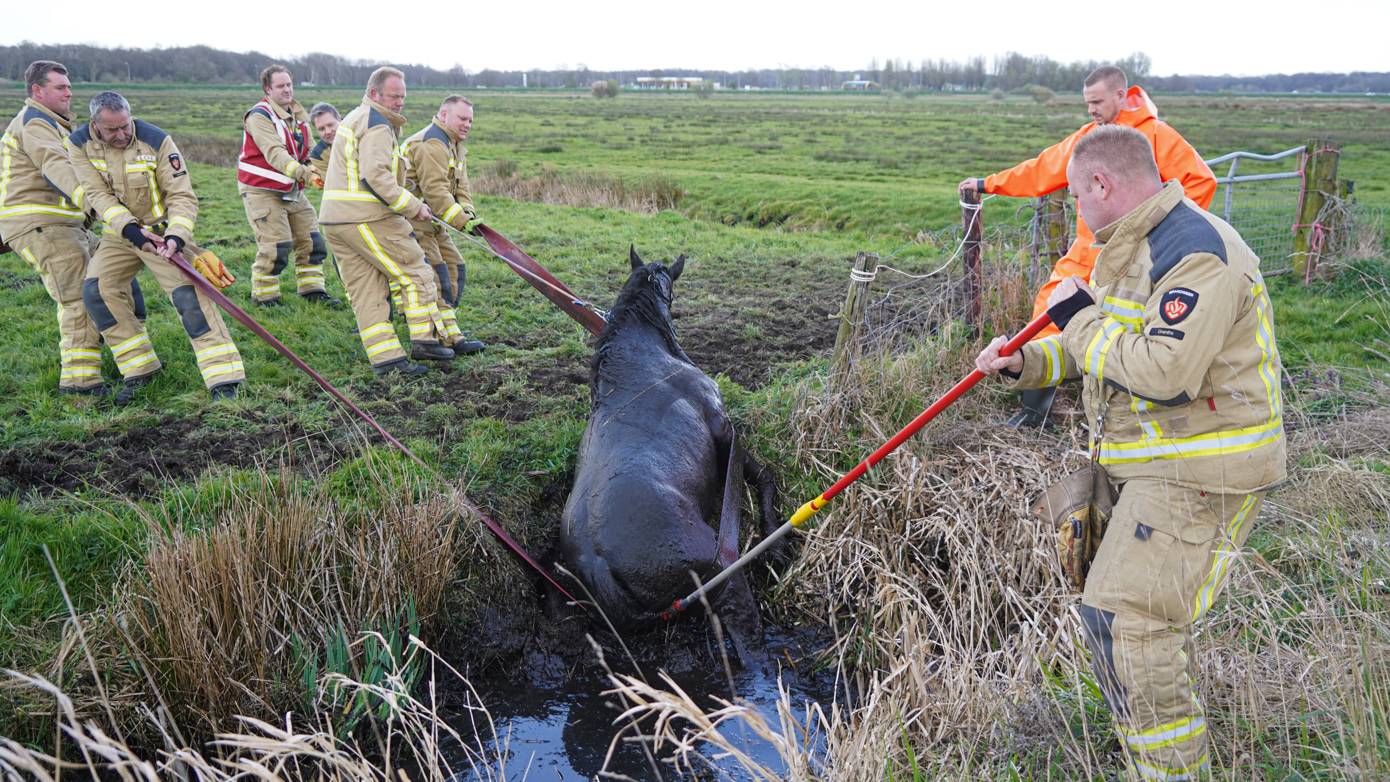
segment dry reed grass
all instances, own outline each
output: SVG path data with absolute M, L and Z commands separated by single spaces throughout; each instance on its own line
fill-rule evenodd
M 685 193 L 674 180 L 664 175 L 648 175 L 634 181 L 626 181 L 619 177 L 593 171 L 561 171 L 549 166 L 542 167 L 535 175 L 526 176 L 519 173 L 514 162 L 503 160 L 483 169 L 471 182 L 476 192 L 530 202 L 572 206 L 610 208 L 647 214 L 677 208 Z

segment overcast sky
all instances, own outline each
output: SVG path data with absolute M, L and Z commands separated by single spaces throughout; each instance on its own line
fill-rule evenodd
M 201 2 L 147 15 L 124 3 L 72 0 L 62 3 L 16 3 L 6 12 L 0 42 L 79 43 L 146 48 L 200 44 L 237 51 L 259 50 L 280 58 L 321 51 L 353 58 L 418 63 L 440 68 L 549 69 L 587 65 L 590 69 L 829 67 L 844 70 L 863 69 L 872 58 L 960 60 L 1014 51 L 1063 61 L 1112 59 L 1141 51 L 1151 56 L 1154 74 L 1255 74 L 1308 71 L 1390 70 L 1390 2 L 1329 0 L 1301 6 L 1317 13 L 1312 18 L 1291 3 L 1167 2 L 990 1 L 845 3 L 708 0 L 701 2 L 477 2 L 324 0 L 313 2 Z M 1331 28 L 1319 44 L 1302 37 L 1319 23 Z

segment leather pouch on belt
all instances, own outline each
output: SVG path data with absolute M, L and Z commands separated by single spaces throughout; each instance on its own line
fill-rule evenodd
M 1052 527 L 1055 533 L 1055 546 L 1062 569 L 1069 584 L 1079 592 L 1084 590 L 1087 574 L 1106 530 L 1118 493 L 1105 470 L 1098 462 L 1092 460 L 1083 468 L 1070 474 L 1048 488 L 1032 509 L 1034 514 Z

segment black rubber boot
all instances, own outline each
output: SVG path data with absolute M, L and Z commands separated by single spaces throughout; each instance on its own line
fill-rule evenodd
M 235 399 L 240 393 L 241 381 L 233 381 L 213 386 L 210 390 L 211 398 L 215 401 L 220 400 Z
M 436 342 L 412 342 L 411 351 L 411 358 L 417 360 L 445 361 L 452 360 L 455 356 L 455 351 Z
M 474 339 L 460 338 L 451 347 L 456 355 L 466 355 L 479 353 L 484 351 L 486 345 L 482 341 Z
M 429 370 L 423 365 L 412 363 L 403 357 L 390 362 L 372 367 L 374 374 L 379 377 L 391 374 L 398 374 L 408 376 L 417 376 L 427 374 Z
M 334 309 L 339 309 L 343 306 L 341 301 L 328 295 L 326 292 L 321 291 L 309 292 L 311 293 L 302 294 L 302 298 L 306 301 L 328 307 Z
M 1030 389 L 1022 391 L 1020 395 L 1021 408 L 1011 417 L 1006 421 L 1007 425 L 1016 428 L 1042 428 L 1045 424 L 1056 394 L 1056 386 L 1040 389 Z
M 121 388 L 114 398 L 114 403 L 119 406 L 124 406 L 130 404 L 139 390 L 152 382 L 155 373 L 152 374 L 126 379 Z
M 81 396 L 99 398 L 105 398 L 111 395 L 113 391 L 113 384 L 109 383 L 102 383 L 95 386 L 83 388 L 58 387 L 58 395 L 64 395 Z
M 278 298 L 274 299 L 266 300 L 253 300 L 253 302 L 256 306 L 268 308 L 279 307 L 283 306 L 283 302 Z

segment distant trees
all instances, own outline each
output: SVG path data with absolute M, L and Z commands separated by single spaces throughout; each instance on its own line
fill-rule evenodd
M 1085 75 L 1100 64 L 1114 64 L 1124 69 L 1132 81 L 1153 89 L 1173 91 L 1390 92 L 1390 73 L 1279 74 L 1249 77 L 1188 75 L 1152 77 L 1150 57 L 1139 52 L 1112 63 L 1093 61 L 1064 63 L 1041 56 L 1028 56 L 1013 52 L 992 58 L 976 57 L 963 61 L 923 59 L 915 63 L 899 58 L 872 58 L 865 70 L 841 71 L 828 66 L 727 71 L 691 69 L 596 71 L 583 64 L 547 71 L 468 70 L 459 64 L 447 70 L 391 62 L 406 71 L 410 86 L 476 88 L 584 88 L 598 82 L 632 83 L 638 76 L 698 76 L 734 89 L 837 90 L 845 80 L 864 79 L 878 82 L 885 91 L 989 91 L 1020 92 L 1034 85 L 1063 94 L 1078 93 Z M 259 70 L 275 59 L 256 51 L 237 53 L 198 46 L 157 49 L 108 48 L 76 44 L 43 45 L 23 42 L 0 47 L 0 77 L 19 81 L 27 64 L 36 59 L 55 59 L 67 64 L 75 81 L 148 82 L 255 83 Z M 328 85 L 361 85 L 380 61 L 346 58 L 324 53 L 310 53 L 285 61 L 299 81 Z

